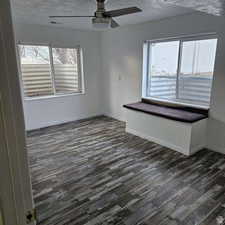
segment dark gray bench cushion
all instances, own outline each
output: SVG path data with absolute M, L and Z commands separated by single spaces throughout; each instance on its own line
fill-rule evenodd
M 149 114 L 158 116 L 177 121 L 191 123 L 207 118 L 208 116 L 207 114 L 203 113 L 194 112 L 190 111 L 180 108 L 176 108 L 158 105 L 157 104 L 153 104 L 141 102 L 135 102 L 137 103 L 128 104 L 124 105 L 124 107 L 132 110 L 143 112 Z

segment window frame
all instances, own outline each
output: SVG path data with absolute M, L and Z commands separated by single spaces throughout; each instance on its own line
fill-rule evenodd
M 217 43 L 218 41 L 218 35 L 215 33 L 208 33 L 204 34 L 199 34 L 176 37 L 158 39 L 148 40 L 144 42 L 143 51 L 143 65 L 142 86 L 142 98 L 144 99 L 148 99 L 156 102 L 169 104 L 171 103 L 175 105 L 182 106 L 188 106 L 198 108 L 209 109 L 210 107 L 210 100 L 209 102 L 209 106 L 198 105 L 198 104 L 179 101 L 180 100 L 176 97 L 176 98 L 176 100 L 164 99 L 156 96 L 152 97 L 147 95 L 148 89 L 149 79 L 151 79 L 150 71 L 151 61 L 150 63 L 151 57 L 151 45 L 155 43 L 171 42 L 175 41 L 179 41 L 178 61 L 176 76 L 176 96 L 177 96 L 178 95 L 179 85 L 178 81 L 181 68 L 183 43 L 189 41 L 197 41 L 206 40 L 217 39 Z M 213 78 L 212 83 L 214 79 L 215 78 Z M 214 68 L 215 70 L 215 65 Z
M 80 45 L 72 46 L 56 44 L 48 43 L 42 43 L 24 42 L 18 41 L 17 44 L 17 55 L 19 67 L 20 79 L 21 84 L 23 92 L 23 98 L 25 101 L 38 100 L 45 99 L 62 97 L 78 95 L 84 95 L 85 93 L 84 77 L 83 62 L 83 51 Z M 50 74 L 52 82 L 53 94 L 51 95 L 35 96 L 29 97 L 24 95 L 24 85 L 22 79 L 21 60 L 19 48 L 20 45 L 35 46 L 39 46 L 48 47 L 49 51 L 49 56 L 50 60 L 49 64 L 50 68 Z M 55 77 L 53 56 L 52 49 L 55 48 L 76 49 L 77 51 L 77 57 L 78 63 L 77 61 L 78 77 L 79 92 L 63 93 L 57 93 L 55 87 Z

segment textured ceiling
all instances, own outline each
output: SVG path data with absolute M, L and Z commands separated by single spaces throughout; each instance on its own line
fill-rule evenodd
M 54 21 L 62 23 L 56 25 L 50 24 L 50 20 L 47 16 L 54 15 L 92 15 L 96 9 L 96 4 L 95 0 L 12 0 L 13 15 L 16 22 L 22 23 L 35 24 L 57 26 L 74 28 L 83 29 L 92 29 L 91 18 L 54 19 Z M 121 8 L 125 7 L 136 6 L 142 9 L 144 11 L 137 14 L 118 17 L 116 20 L 121 26 L 131 24 L 135 24 L 148 21 L 156 20 L 178 15 L 181 15 L 193 12 L 191 9 L 184 8 L 179 6 L 175 6 L 164 2 L 164 0 L 107 0 L 106 5 L 106 9 L 109 10 Z
M 192 8 L 192 9 L 201 11 L 206 13 L 211 14 L 218 16 L 220 16 L 225 15 L 225 0 L 164 0 L 164 2 L 175 5 L 185 7 Z

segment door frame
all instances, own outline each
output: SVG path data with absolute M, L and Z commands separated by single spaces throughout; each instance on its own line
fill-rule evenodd
M 18 69 L 16 55 L 16 48 L 12 20 L 10 0 L 1 0 L 0 3 L 0 66 L 1 70 L 0 71 L 0 172 L 1 177 L 0 188 L 0 209 L 3 215 L 5 225 L 26 225 L 26 213 L 34 208 L 34 205 L 32 195 L 31 182 L 28 163 L 28 159 L 26 147 L 26 139 L 24 117 Z

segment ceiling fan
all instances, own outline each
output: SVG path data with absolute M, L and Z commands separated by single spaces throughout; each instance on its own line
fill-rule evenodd
M 49 18 L 92 18 L 92 23 L 95 28 L 110 28 L 108 27 L 115 28 L 119 26 L 119 24 L 112 18 L 130 14 L 137 13 L 142 11 L 140 8 L 136 7 L 122 8 L 122 9 L 107 11 L 105 9 L 105 4 L 106 0 L 96 0 L 97 5 L 97 9 L 93 16 L 89 15 L 85 16 L 49 16 Z M 53 21 L 52 21 L 55 25 L 57 23 Z

